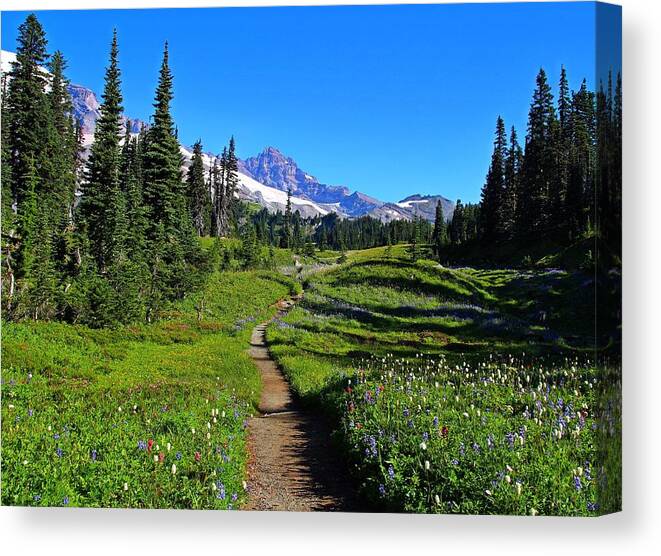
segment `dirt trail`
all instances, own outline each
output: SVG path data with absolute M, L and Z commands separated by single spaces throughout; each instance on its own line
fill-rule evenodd
M 261 414 L 250 419 L 249 498 L 244 510 L 324 511 L 341 510 L 349 512 L 352 508 L 352 488 L 341 461 L 336 458 L 330 446 L 330 430 L 322 420 L 299 407 L 292 395 L 289 385 L 269 353 L 265 338 L 266 322 L 256 326 L 252 333 L 250 355 L 260 370 L 263 384 L 259 409 Z M 293 305 L 295 301 L 282 301 L 279 305 L 280 310 L 276 318 L 283 316 Z

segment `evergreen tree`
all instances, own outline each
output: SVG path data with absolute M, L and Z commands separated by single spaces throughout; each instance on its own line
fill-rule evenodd
M 292 241 L 291 239 L 293 251 L 299 251 L 304 243 L 303 233 L 300 213 L 298 210 L 293 214 Z
M 449 231 L 450 240 L 453 246 L 458 246 L 464 244 L 466 237 L 466 225 L 463 205 L 460 199 L 458 199 L 455 205 L 452 219 L 450 224 Z
M 417 215 L 414 218 L 414 233 L 411 239 L 411 243 L 409 247 L 409 254 L 411 258 L 412 262 L 416 262 L 420 258 L 421 252 L 421 247 L 422 239 L 421 232 L 420 219 Z
M 444 219 L 441 201 L 439 200 L 437 203 L 435 210 L 435 219 L 432 239 L 434 248 L 434 253 L 437 258 L 439 258 L 441 253 L 447 242 L 447 226 Z M 390 247 L 390 240 L 388 236 L 388 244 Z
M 291 199 L 291 189 L 288 189 L 286 206 L 281 240 L 281 247 L 286 248 L 292 248 L 292 222 Z
M 183 162 L 169 105 L 173 99 L 172 76 L 169 65 L 168 46 L 166 42 L 164 49 L 158 84 L 155 95 L 153 123 L 146 134 L 143 158 L 143 196 L 146 207 L 148 226 L 147 230 L 148 264 L 151 280 L 149 288 L 148 319 L 154 318 L 163 300 L 180 298 L 200 279 L 201 251 L 194 235 L 193 224 L 189 213 L 186 195 L 186 187 L 182 177 L 181 167 Z
M 22 249 L 20 259 L 22 274 L 17 312 L 17 316 L 24 316 L 36 320 L 52 318 L 57 312 L 57 275 L 52 255 L 52 236 L 47 213 L 47 204 L 39 203 L 37 192 L 39 188 L 39 180 L 34 162 L 29 159 L 25 177 L 21 175 L 22 181 L 27 187 L 23 201 L 23 209 L 19 216 L 19 225 Z
M 116 219 L 123 204 L 119 180 L 122 102 L 120 72 L 118 64 L 118 53 L 117 34 L 114 30 L 110 53 L 110 61 L 106 71 L 103 98 L 100 108 L 101 115 L 96 124 L 95 134 L 88 161 L 80 209 L 81 223 L 88 236 L 92 256 L 102 274 L 112 263 L 119 240 L 116 234 Z
M 16 59 L 9 74 L 9 82 L 7 94 L 7 111 L 11 114 L 7 122 L 9 157 L 13 178 L 11 182 L 14 200 L 17 205 L 18 215 L 22 210 L 22 204 L 30 186 L 25 180 L 31 172 L 31 164 L 38 173 L 43 164 L 47 164 L 48 154 L 46 150 L 49 140 L 50 113 L 46 93 L 47 78 L 42 66 L 48 61 L 47 44 L 45 33 L 35 14 L 29 14 L 18 30 Z M 46 189 L 41 181 L 37 187 Z M 35 195 L 40 196 L 41 191 L 37 190 Z
M 0 143 L 2 158 L 0 164 L 0 178 L 1 190 L 0 194 L 2 203 L 0 219 L 2 223 L 1 254 L 2 300 L 2 304 L 5 314 L 11 313 L 13 297 L 15 289 L 14 254 L 17 247 L 17 242 L 15 226 L 14 199 L 12 181 L 12 172 L 11 153 L 9 135 L 10 124 L 9 122 L 11 113 L 7 106 L 7 75 L 2 73 L 2 93 L 0 97 L 1 109 L 0 121 L 2 122 Z
M 481 237 L 488 242 L 494 242 L 505 236 L 506 230 L 504 215 L 505 211 L 505 165 L 507 154 L 507 141 L 504 122 L 500 115 L 497 119 L 493 153 L 485 184 L 482 190 L 481 204 L 482 208 L 480 227 Z
M 143 202 L 143 150 L 146 137 L 146 130 L 143 126 L 137 137 L 131 138 L 131 123 L 127 121 L 124 141 L 121 158 L 121 189 L 125 198 L 126 210 L 126 218 L 128 222 L 126 250 L 130 259 L 135 262 L 145 263 L 147 223 L 146 219 L 147 209 Z
M 520 186 L 520 175 L 523 158 L 523 152 L 519 144 L 515 128 L 512 125 L 509 146 L 505 163 L 504 191 L 501 215 L 501 225 L 505 240 L 511 240 L 515 232 L 516 224 L 515 220 L 516 216 L 517 196 Z
M 548 228 L 550 215 L 551 195 L 554 189 L 554 180 L 558 180 L 554 141 L 557 130 L 557 121 L 552 92 L 543 69 L 539 70 L 536 81 L 536 86 L 529 113 L 527 133 L 517 206 L 517 224 L 519 237 L 524 240 L 539 236 Z
M 195 144 L 193 150 L 193 154 L 188 172 L 187 181 L 187 193 L 189 210 L 197 236 L 205 236 L 208 232 L 208 224 L 211 207 L 211 201 L 206 183 L 204 177 L 204 169 L 202 157 L 202 142 L 198 140 Z
M 182 159 L 174 129 L 174 124 L 170 111 L 170 104 L 173 98 L 172 75 L 169 66 L 169 57 L 168 46 L 166 42 L 155 96 L 153 122 L 147 133 L 145 148 L 143 156 L 144 198 L 149 211 L 147 219 L 150 223 L 149 236 L 151 241 L 165 233 L 169 241 L 177 241 L 181 232 L 181 214 L 185 208 L 184 185 L 182 181 L 181 168 Z
M 258 264 L 259 260 L 258 247 L 256 239 L 255 229 L 252 224 L 248 224 L 245 228 L 243 234 L 241 250 L 242 267 L 246 269 L 255 268 Z
M 54 256 L 56 265 L 62 274 L 73 275 L 76 265 L 75 252 L 77 241 L 73 224 L 73 214 L 78 178 L 78 171 L 81 154 L 77 127 L 71 115 L 72 104 L 68 89 L 68 81 L 64 74 L 66 62 L 61 52 L 56 51 L 50 59 L 50 90 L 47 94 L 51 119 L 48 148 L 49 154 L 48 176 L 43 177 L 50 184 L 48 197 L 49 207 L 47 211 L 51 221 L 51 229 L 54 236 Z
M 233 136 L 231 136 L 225 162 L 225 185 L 222 208 L 221 212 L 222 216 L 221 221 L 222 231 L 224 235 L 229 235 L 231 230 L 231 211 L 239 181 L 238 176 L 238 161 L 235 150 L 235 141 Z
M 595 155 L 593 142 L 595 122 L 594 97 L 588 90 L 585 79 L 578 92 L 573 93 L 570 118 L 570 145 L 568 161 L 568 182 L 564 210 L 568 240 L 574 240 L 587 229 L 590 214 L 594 205 L 592 201 L 594 193 L 594 171 Z
M 212 233 L 217 237 L 221 237 L 222 233 L 221 216 L 224 204 L 225 182 L 225 171 L 227 155 L 227 149 L 224 148 L 220 159 L 216 158 L 210 171 L 210 189 L 212 193 Z

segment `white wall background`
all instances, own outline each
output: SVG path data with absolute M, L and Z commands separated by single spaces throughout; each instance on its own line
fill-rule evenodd
M 325 514 L 307 514 L 218 512 L 0 508 L 0 549 L 5 554 L 174 554 L 215 555 L 344 554 L 502 554 L 512 555 L 581 554 L 649 554 L 661 550 L 660 444 L 661 344 L 660 268 L 661 176 L 660 108 L 661 3 L 656 0 L 623 0 L 625 149 L 624 158 L 624 231 L 625 405 L 624 510 L 621 514 L 595 519 Z M 227 5 L 278 5 L 277 0 L 136 0 L 3 0 L 2 9 L 26 9 L 214 6 Z M 340 4 L 402 3 L 406 2 L 285 0 L 283 5 Z

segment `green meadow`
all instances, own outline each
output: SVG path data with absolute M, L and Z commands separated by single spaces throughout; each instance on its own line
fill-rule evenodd
M 266 271 L 214 273 L 203 290 L 171 307 L 157 323 L 98 329 L 59 323 L 3 323 L 2 336 L 3 393 L 2 416 L 2 504 L 58 506 L 212 508 L 235 508 L 245 497 L 246 436 L 244 420 L 253 413 L 260 394 L 260 378 L 246 351 L 253 325 L 274 315 L 274 302 L 299 291 L 300 286 L 282 275 Z
M 594 318 L 590 311 L 595 285 L 588 274 L 544 268 L 526 270 L 446 268 L 431 260 L 410 261 L 403 245 L 349 253 L 348 263 L 308 277 L 303 301 L 284 318 L 271 324 L 267 332 L 272 352 L 301 399 L 327 415 L 336 426 L 336 438 L 361 486 L 362 495 L 375 507 L 391 511 L 571 515 L 593 515 L 619 507 L 619 379 L 595 363 Z M 599 427 L 604 420 L 610 424 L 606 431 Z

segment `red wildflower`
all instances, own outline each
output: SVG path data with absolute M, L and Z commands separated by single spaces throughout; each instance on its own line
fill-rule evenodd
M 352 388 L 348 386 L 348 387 L 345 388 L 345 391 L 349 394 L 353 393 L 352 392 Z
M 360 429 L 362 428 L 362 424 L 360 423 L 356 423 L 355 427 L 356 429 Z
M 384 391 L 384 387 L 383 385 L 379 385 L 378 388 L 379 391 L 382 392 Z
M 159 458 L 159 462 L 163 463 L 165 456 L 163 452 L 159 452 L 158 456 Z
M 441 430 L 441 434 L 443 438 L 447 438 L 449 433 L 449 430 L 447 426 L 443 426 Z
M 195 459 L 198 463 L 200 461 L 201 457 L 201 456 L 200 452 L 197 452 L 196 450 L 195 455 Z
M 152 447 L 154 443 L 154 441 L 153 439 L 149 439 L 147 443 L 147 448 L 148 452 L 151 452 Z

